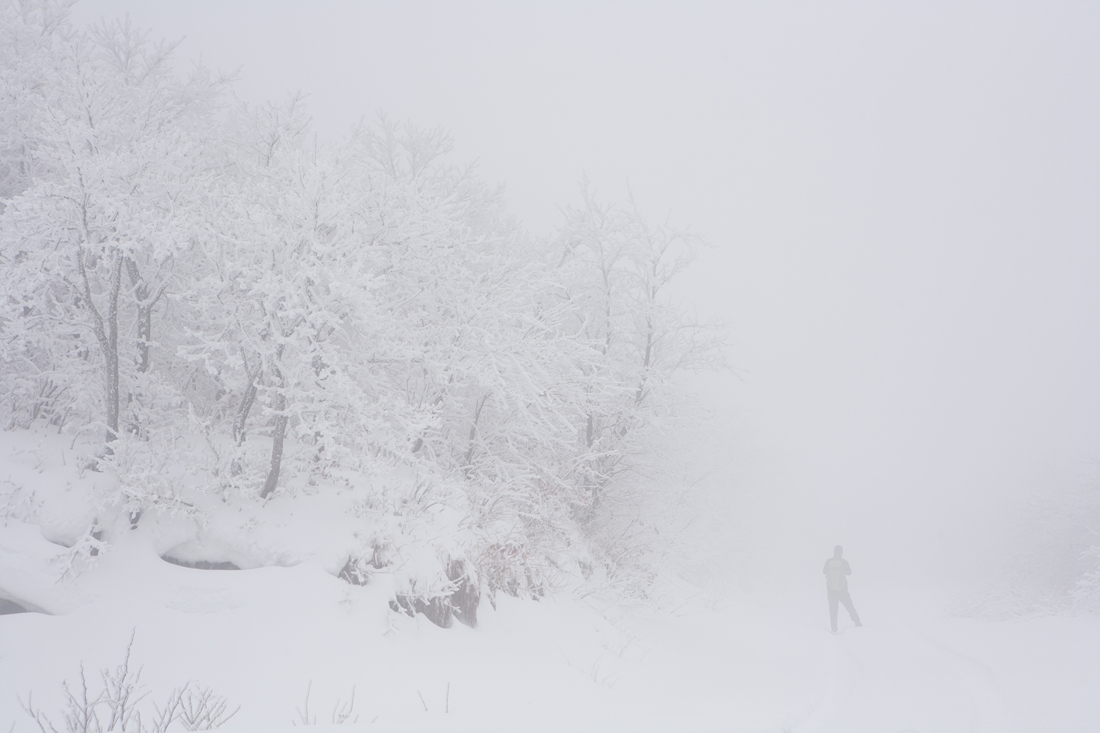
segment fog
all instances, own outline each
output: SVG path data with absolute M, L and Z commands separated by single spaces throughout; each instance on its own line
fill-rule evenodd
M 711 514 L 718 551 L 752 577 L 815 573 L 838 542 L 863 578 L 933 579 L 984 571 L 1006 552 L 1025 497 L 1094 478 L 1100 429 L 1100 7 L 1086 3 L 986 4 L 614 4 L 176 2 L 82 0 L 74 13 L 77 24 L 125 15 L 156 37 L 186 38 L 177 56 L 241 74 L 236 93 L 254 102 L 305 92 L 320 135 L 340 135 L 358 118 L 378 112 L 453 132 L 457 160 L 476 160 L 482 178 L 504 183 L 514 213 L 536 234 L 551 230 L 559 206 L 574 201 L 583 175 L 605 199 L 633 199 L 650 217 L 692 227 L 712 244 L 686 276 L 681 298 L 729 324 L 730 373 L 698 378 L 719 425 L 705 437 L 713 467 L 699 489 L 725 509 Z

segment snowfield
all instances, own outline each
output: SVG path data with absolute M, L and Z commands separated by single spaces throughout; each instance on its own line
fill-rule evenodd
M 301 728 L 402 733 L 1100 733 L 1100 179 L 1100 65 L 1100 3 L 146 2 L 112 0 L 0 0 L 0 733 L 283 733 Z M 822 564 L 836 549 L 851 565 L 851 613 L 831 625 Z M 827 565 L 834 602 L 850 568 Z
M 39 731 L 24 706 L 41 712 L 64 731 L 65 682 L 78 692 L 82 667 L 92 696 L 103 686 L 100 671 L 119 668 L 132 637 L 130 664 L 147 696 L 138 706 L 145 721 L 183 684 L 225 698 L 227 712 L 238 709 L 220 731 L 285 731 L 309 721 L 322 728 L 346 713 L 341 730 L 414 731 L 669 731 L 689 726 L 699 731 L 922 731 L 1096 731 L 1100 721 L 1100 619 L 1092 615 L 993 622 L 946 617 L 943 591 L 853 584 L 854 599 L 866 626 L 854 629 L 843 613 L 841 634 L 831 636 L 817 558 L 808 558 L 805 576 L 776 580 L 782 591 L 703 589 L 670 577 L 656 583 L 651 604 L 625 603 L 604 592 L 567 591 L 535 602 L 497 594 L 494 607 L 483 599 L 476 629 L 457 624 L 448 630 L 390 609 L 395 587 L 387 573 L 377 573 L 365 587 L 341 581 L 323 549 L 326 527 L 315 527 L 320 555 L 291 565 L 237 570 L 197 570 L 161 560 L 166 548 L 186 544 L 201 554 L 203 533 L 173 521 L 142 521 L 135 530 L 120 529 L 106 551 L 63 576 L 71 551 L 46 535 L 75 542 L 76 516 L 86 510 L 78 483 L 106 477 L 47 462 L 34 434 L 3 433 L 6 515 L 0 527 L 0 596 L 37 612 L 0 614 L 0 731 Z M 251 520 L 246 534 L 265 537 L 263 523 Z M 12 487 L 35 485 L 34 495 L 18 498 Z M 14 518 L 31 506 L 39 524 Z M 284 527 L 295 510 L 272 513 Z

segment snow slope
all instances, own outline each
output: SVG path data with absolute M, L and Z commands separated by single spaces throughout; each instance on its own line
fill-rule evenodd
M 61 614 L 24 613 L 0 616 L 0 718 L 3 730 L 31 731 L 35 724 L 20 710 L 19 695 L 45 710 L 60 710 L 62 680 L 77 681 L 81 663 L 88 672 L 118 665 L 133 632 L 133 660 L 144 665 L 142 679 L 156 701 L 189 679 L 197 679 L 241 708 L 222 731 L 288 730 L 302 716 L 309 687 L 309 713 L 322 721 L 354 692 L 360 728 L 397 731 L 572 730 L 671 730 L 688 723 L 697 730 L 810 731 L 1091 731 L 1100 718 L 1100 620 L 1088 616 L 994 623 L 943 618 L 928 596 L 863 592 L 865 627 L 830 636 L 822 598 L 796 611 L 743 600 L 721 608 L 706 608 L 695 597 L 676 610 L 617 606 L 573 599 L 524 602 L 500 596 L 495 611 L 487 607 L 476 631 L 458 625 L 448 630 L 390 611 L 384 578 L 363 588 L 347 585 L 316 565 L 236 571 L 194 570 L 162 562 L 138 530 L 77 579 L 57 583 L 49 571 L 50 545 L 29 525 L 10 521 L 0 531 L 0 588 L 18 587 L 23 599 L 47 608 L 66 598 Z
M 74 563 L 61 541 L 78 542 L 81 530 L 75 516 L 87 509 L 81 483 L 107 480 L 99 475 L 80 476 L 30 445 L 9 445 L 3 459 L 7 506 L 0 514 L 0 596 L 39 612 L 0 615 L 0 733 L 39 730 L 22 705 L 42 711 L 63 731 L 64 681 L 77 690 L 82 666 L 94 693 L 102 670 L 119 666 L 132 636 L 131 664 L 140 668 L 148 711 L 189 680 L 211 689 L 240 710 L 221 731 L 285 731 L 314 718 L 320 727 L 353 700 L 355 724 L 339 730 L 416 731 L 665 731 L 669 730 L 839 732 L 1100 731 L 1100 619 L 1089 615 L 995 622 L 945 617 L 943 596 L 931 590 L 853 584 L 854 599 L 866 626 L 854 629 L 842 614 L 842 634 L 830 635 L 823 587 L 814 579 L 819 558 L 806 558 L 813 571 L 780 591 L 716 593 L 668 577 L 657 585 L 651 605 L 625 604 L 599 594 L 564 593 L 537 602 L 497 596 L 495 608 L 483 601 L 476 630 L 457 624 L 446 630 L 389 609 L 395 579 L 380 572 L 364 587 L 336 579 L 331 547 L 311 557 L 299 547 L 288 554 L 285 565 L 241 570 L 200 570 L 167 563 L 159 556 L 180 541 L 197 543 L 179 524 L 142 521 L 137 529 L 120 531 L 103 554 Z M 269 506 L 284 523 L 309 511 Z M 339 529 L 319 526 L 314 533 L 320 542 Z M 222 522 L 253 526 L 253 517 Z

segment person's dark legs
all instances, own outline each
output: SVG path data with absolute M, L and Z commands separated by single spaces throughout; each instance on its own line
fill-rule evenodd
M 845 593 L 841 599 L 850 617 L 856 626 L 862 626 L 861 622 L 852 602 L 849 594 Z M 836 607 L 834 603 L 833 607 L 834 611 L 834 630 L 835 628 Z
M 829 591 L 828 594 L 828 599 L 830 611 L 831 630 L 835 633 L 838 629 L 838 604 L 840 599 L 836 593 Z

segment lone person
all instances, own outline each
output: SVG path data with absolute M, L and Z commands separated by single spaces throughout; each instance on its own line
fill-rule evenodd
M 857 628 L 862 626 L 858 615 L 852 603 L 847 586 L 847 576 L 851 574 L 850 564 L 843 557 L 843 546 L 837 545 L 834 549 L 834 556 L 826 561 L 823 569 L 827 582 L 827 592 L 830 611 L 831 628 L 833 633 L 837 632 L 838 603 L 842 603 Z

